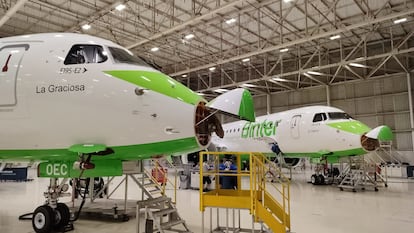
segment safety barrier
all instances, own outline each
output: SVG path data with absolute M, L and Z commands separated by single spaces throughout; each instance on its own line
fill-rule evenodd
M 204 212 L 206 207 L 230 208 L 239 209 L 248 209 L 255 222 L 263 222 L 274 232 L 285 232 L 291 229 L 290 220 L 290 182 L 281 172 L 279 168 L 262 154 L 245 152 L 200 152 L 200 211 Z M 203 192 L 203 176 L 213 176 L 216 181 L 215 189 L 207 192 Z M 227 156 L 234 156 L 236 159 L 236 165 L 233 169 L 225 170 L 221 162 Z M 236 184 L 233 185 L 234 189 L 223 189 L 224 179 L 230 177 L 236 178 Z M 209 160 L 211 167 L 208 171 L 204 171 L 203 160 Z M 242 177 L 249 177 L 249 187 L 242 186 Z M 250 169 L 241 170 L 242 161 L 241 157 L 247 158 L 246 166 Z M 270 173 L 274 176 L 273 183 L 266 182 L 266 177 Z M 202 226 L 204 229 L 204 216 Z M 242 231 L 239 229 L 234 229 L 234 231 Z

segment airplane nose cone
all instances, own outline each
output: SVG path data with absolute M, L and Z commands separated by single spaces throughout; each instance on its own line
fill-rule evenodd
M 388 126 L 384 125 L 380 126 L 379 126 L 368 132 L 365 136 L 370 138 L 379 140 L 380 141 L 390 141 L 393 139 L 393 135 L 392 131 Z

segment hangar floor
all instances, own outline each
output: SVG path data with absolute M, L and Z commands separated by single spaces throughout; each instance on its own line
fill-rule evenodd
M 334 186 L 314 186 L 306 182 L 310 176 L 310 171 L 294 174 L 291 189 L 291 210 L 292 232 L 299 233 L 362 233 L 373 232 L 378 233 L 401 232 L 411 232 L 414 227 L 414 179 L 391 179 L 388 188 L 380 188 L 379 192 L 369 191 L 358 192 L 340 191 Z M 0 233 L 33 233 L 30 221 L 19 221 L 18 216 L 25 213 L 30 212 L 43 203 L 44 199 L 42 194 L 48 183 L 48 179 L 36 179 L 30 182 L 0 182 Z M 199 210 L 199 195 L 197 190 L 178 190 L 177 205 L 181 217 L 185 219 L 190 229 L 195 233 L 201 233 L 201 220 L 202 214 Z M 122 223 L 112 223 L 97 221 L 78 220 L 75 224 L 75 229 L 72 233 L 85 233 L 89 232 L 110 233 L 136 232 L 136 222 L 134 218 L 129 221 Z M 247 211 L 241 214 L 243 228 L 251 227 L 251 218 Z M 140 198 L 140 191 L 134 186 L 130 186 L 128 193 L 130 199 Z M 120 198 L 124 197 L 123 190 L 114 193 L 114 198 Z M 204 232 L 207 232 L 209 210 L 206 213 L 206 228 Z M 222 208 L 220 217 L 225 219 L 224 211 Z M 34 171 L 30 170 L 31 177 L 34 177 Z

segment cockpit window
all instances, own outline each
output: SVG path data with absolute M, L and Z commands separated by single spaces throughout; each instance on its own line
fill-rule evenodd
M 149 67 L 151 65 L 149 65 L 142 59 L 138 57 L 134 56 L 126 50 L 120 48 L 112 47 L 108 47 L 110 52 L 116 63 L 121 63 L 134 64 L 138 65 L 145 66 Z
M 327 117 L 325 113 L 319 113 L 315 114 L 315 115 L 313 119 L 313 122 L 318 122 L 327 120 Z
M 64 63 L 66 65 L 74 64 L 95 63 L 101 63 L 106 61 L 107 60 L 107 56 L 104 51 L 102 46 L 98 45 L 74 45 L 70 50 L 68 55 L 66 57 Z
M 329 118 L 333 120 L 342 119 L 352 119 L 352 117 L 346 113 L 342 112 L 330 112 L 332 113 L 328 113 Z

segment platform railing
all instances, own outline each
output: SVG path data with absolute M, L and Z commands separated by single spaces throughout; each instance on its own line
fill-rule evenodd
M 144 170 L 147 175 L 157 187 L 161 190 L 161 194 L 166 197 L 166 189 L 167 185 L 171 186 L 173 191 L 173 194 L 172 201 L 175 205 L 177 198 L 177 174 L 178 172 L 174 165 L 169 162 L 168 160 L 163 160 L 167 162 L 169 166 L 167 170 L 158 159 L 152 159 L 150 165 L 151 163 L 150 169 L 151 167 L 151 170 L 145 169 Z M 168 169 L 173 169 L 173 171 L 169 173 L 173 175 L 173 179 L 169 178 L 168 173 Z
M 263 155 L 254 153 L 244 152 L 200 152 L 200 211 L 204 212 L 206 207 L 236 208 L 241 209 L 249 209 L 250 213 L 253 217 L 255 222 L 263 221 L 275 232 L 286 232 L 286 229 L 291 229 L 290 222 L 290 183 L 288 178 L 284 176 L 276 164 L 272 162 Z M 221 160 L 224 154 L 237 157 L 236 161 L 237 173 L 234 169 L 232 174 L 219 169 Z M 233 189 L 222 189 L 219 183 L 220 178 L 227 177 L 233 177 L 237 176 L 237 188 Z M 203 177 L 207 175 L 216 177 L 216 186 L 215 190 L 204 192 L 203 187 Z M 241 156 L 248 156 L 249 171 L 241 171 Z M 249 177 L 249 188 L 242 187 L 241 180 L 243 176 Z M 208 160 L 213 169 L 205 171 L 203 164 L 204 160 Z M 271 173 L 274 175 L 273 183 L 266 182 L 266 174 Z M 268 186 L 276 190 L 276 194 L 268 192 Z
M 259 153 L 255 153 L 250 157 L 251 161 L 252 167 L 257 169 L 253 169 L 252 179 L 254 180 L 254 184 L 258 186 L 252 189 L 258 191 L 256 193 L 262 194 L 261 200 L 263 201 L 263 205 L 267 205 L 266 201 L 273 203 L 282 203 L 281 210 L 283 211 L 271 210 L 282 222 L 283 226 L 290 230 L 290 183 L 289 179 L 285 176 L 276 164 L 271 161 L 265 156 Z M 270 189 L 266 185 L 273 187 L 278 195 L 280 200 L 279 201 L 277 197 L 273 197 L 268 191 Z M 273 182 L 269 183 L 263 178 L 270 173 L 273 177 Z M 258 209 L 253 209 L 253 213 L 257 212 Z M 257 204 L 252 207 L 256 208 Z M 256 196 L 255 200 L 259 200 Z

